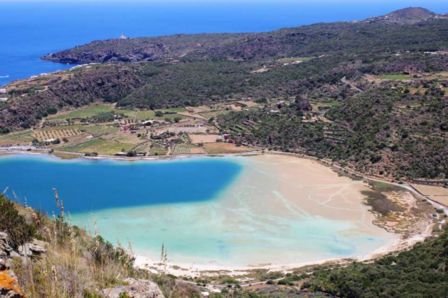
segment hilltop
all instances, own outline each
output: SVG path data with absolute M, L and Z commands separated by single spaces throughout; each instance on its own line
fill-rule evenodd
M 33 128 L 45 130 L 53 117 L 65 119 L 68 133 L 83 136 L 94 128 L 86 126 L 102 122 L 110 132 L 115 120 L 137 122 L 164 120 L 163 127 L 169 127 L 171 122 L 195 119 L 190 125 L 201 125 L 228 143 L 262 149 L 301 153 L 327 159 L 354 170 L 395 180 L 406 179 L 433 179 L 435 183 L 444 184 L 448 175 L 447 100 L 448 80 L 448 19 L 419 8 L 409 8 L 366 22 L 320 24 L 284 29 L 266 33 L 183 35 L 176 36 L 98 41 L 46 57 L 54 61 L 98 64 L 75 67 L 71 70 L 12 83 L 6 86 L 7 101 L 0 104 L 0 130 L 5 133 Z M 168 154 L 172 152 L 210 152 L 188 138 L 163 135 L 162 127 L 148 134 L 147 129 L 137 127 L 131 141 L 120 148 L 131 150 L 152 136 L 163 139 L 156 154 Z M 114 114 L 100 114 L 88 119 L 66 119 L 64 115 L 70 111 L 99 102 L 113 105 Z M 95 130 L 91 136 L 100 138 L 85 143 L 79 138 L 64 138 L 49 147 L 86 152 L 93 142 L 107 146 L 107 137 Z M 46 146 L 37 133 L 26 130 L 26 138 L 4 135 L 2 143 L 13 144 Z M 200 115 L 179 110 L 186 109 L 192 111 L 200 105 Z M 133 111 L 143 110 L 146 117 L 136 117 Z M 151 115 L 156 112 L 160 115 L 177 115 L 167 119 Z M 155 154 L 154 150 L 146 149 L 146 154 Z M 182 149 L 175 149 L 179 142 L 183 145 Z M 151 147 L 157 142 L 150 138 Z
M 215 47 L 223 46 L 244 38 L 244 34 L 199 34 L 197 35 L 177 35 L 161 37 L 127 38 L 129 39 L 113 39 L 101 41 L 96 41 L 64 51 L 45 55 L 42 59 L 61 63 L 74 64 L 94 63 L 117 62 L 130 62 L 149 61 L 178 59 L 195 52 L 204 51 L 208 51 Z
M 411 25 L 447 18 L 442 15 L 438 15 L 424 8 L 406 8 L 383 16 L 356 23 L 340 23 L 320 24 L 290 28 L 265 33 L 225 34 L 176 35 L 163 37 L 116 39 L 101 41 L 96 41 L 70 49 L 46 55 L 42 59 L 63 63 L 75 64 L 117 62 L 162 61 L 202 59 L 248 60 L 271 57 L 282 57 L 312 55 L 319 55 L 332 52 L 357 51 L 373 51 L 385 48 L 389 50 L 400 50 L 401 46 L 400 40 L 404 41 L 410 38 L 411 29 L 416 30 L 416 34 L 422 39 L 422 45 L 413 44 L 409 45 L 407 50 L 425 50 L 425 41 L 432 38 L 433 46 L 440 44 L 433 38 L 440 33 L 437 27 L 432 28 L 436 32 L 427 32 L 430 36 L 419 35 L 420 28 Z M 393 25 L 410 25 L 409 29 Z M 369 47 L 364 47 L 367 36 Z
M 364 22 L 380 22 L 390 24 L 402 24 L 400 25 L 409 24 L 415 24 L 427 21 L 429 20 L 446 18 L 446 15 L 439 15 L 427 9 L 419 7 L 411 7 L 409 8 L 401 9 L 388 14 L 383 16 L 371 18 Z

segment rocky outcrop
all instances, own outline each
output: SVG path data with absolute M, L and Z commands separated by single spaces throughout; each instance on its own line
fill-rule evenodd
M 5 260 L 9 259 L 11 254 L 13 250 L 10 245 L 9 242 L 9 238 L 7 234 L 3 232 L 0 232 L 0 270 L 4 270 L 4 264 Z M 3 263 L 3 268 L 2 266 Z
M 32 242 L 24 244 L 24 245 L 18 247 L 18 252 L 21 256 L 26 257 L 40 256 L 44 253 L 46 253 L 47 249 L 45 248 L 47 244 L 46 242 L 34 239 Z
M 142 298 L 163 298 L 164 296 L 159 287 L 154 282 L 147 280 L 139 280 L 131 278 L 128 278 L 123 281 L 128 285 L 105 289 L 101 291 L 101 292 L 104 297 L 111 298 L 118 298 L 124 295 L 128 295 L 125 297 Z
M 3 232 L 0 232 L 0 297 L 11 298 L 19 298 L 23 297 L 22 292 L 18 284 L 17 279 L 14 274 L 11 270 L 11 258 L 14 252 L 9 243 L 9 238 L 7 234 Z

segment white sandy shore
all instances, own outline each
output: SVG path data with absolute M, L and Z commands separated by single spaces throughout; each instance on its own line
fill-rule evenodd
M 318 265 L 328 263 L 346 263 L 354 260 L 359 261 L 366 261 L 373 260 L 393 252 L 405 250 L 422 241 L 431 236 L 434 225 L 431 221 L 423 226 L 415 227 L 416 231 L 406 238 L 402 235 L 396 234 L 387 243 L 368 254 L 351 259 L 341 258 L 335 258 L 284 264 L 265 264 L 249 266 L 227 266 L 215 264 L 171 263 L 164 265 L 147 257 L 137 255 L 135 265 L 136 267 L 148 269 L 153 272 L 164 272 L 178 276 L 194 277 L 204 275 L 216 275 L 223 274 L 235 276 L 245 275 L 250 271 L 256 269 L 264 269 L 272 271 L 282 271 L 287 272 L 302 267 L 312 265 Z M 308 182 L 322 179 L 322 172 L 316 173 L 309 170 L 304 173 L 299 173 L 294 170 L 290 170 L 283 168 L 281 174 L 283 178 L 292 175 L 298 176 Z M 295 157 L 282 156 L 282 157 L 272 155 L 268 158 L 275 159 L 288 159 L 302 168 L 311 165 L 320 167 L 322 165 L 315 161 L 307 159 L 299 159 Z M 357 196 L 353 193 L 345 193 L 352 196 L 345 199 L 345 202 L 337 202 L 337 207 L 344 211 L 345 207 L 351 206 L 350 203 L 356 202 L 359 204 L 362 202 L 357 201 Z M 421 198 L 421 195 L 414 192 L 412 188 L 405 187 L 405 189 Z M 370 213 L 369 221 L 373 221 L 374 216 Z M 328 192 L 323 194 L 330 197 L 334 195 Z M 350 216 L 350 213 L 345 212 L 344 216 Z M 330 203 L 330 200 L 326 200 L 325 203 Z M 262 158 L 266 158 L 265 154 Z
M 432 235 L 433 224 L 429 224 L 425 230 L 408 238 L 403 238 L 398 235 L 386 244 L 369 254 L 358 258 L 334 258 L 311 261 L 307 262 L 283 264 L 271 264 L 247 266 L 225 266 L 213 264 L 177 263 L 169 263 L 163 264 L 148 257 L 136 255 L 134 267 L 147 270 L 153 273 L 164 273 L 173 275 L 179 277 L 186 277 L 191 278 L 205 276 L 214 276 L 225 275 L 237 277 L 247 275 L 252 271 L 261 269 L 271 271 L 277 271 L 287 273 L 302 267 L 321 265 L 328 264 L 338 265 L 345 264 L 355 261 L 363 262 L 375 260 L 391 253 L 398 252 L 409 249 L 416 244 L 423 241 Z
M 252 151 L 232 153 L 212 154 L 186 154 L 170 155 L 148 156 L 138 156 L 134 157 L 118 156 L 107 155 L 87 156 L 81 153 L 71 152 L 63 152 L 69 155 L 73 155 L 75 159 L 98 160 L 105 160 L 128 161 L 153 161 L 174 160 L 191 159 L 207 157 L 221 157 L 244 156 L 253 156 L 262 155 L 261 151 L 257 150 Z M 31 147 L 34 149 L 27 150 L 28 146 L 15 146 L 13 147 L 0 147 L 0 155 L 38 155 L 45 156 L 58 159 L 63 159 L 54 154 L 50 153 L 48 149 L 38 149 Z
M 348 259 L 333 258 L 331 259 L 313 260 L 305 262 L 293 262 L 285 264 L 264 264 L 249 266 L 235 266 L 221 265 L 214 263 L 205 264 L 185 263 L 169 263 L 165 265 L 159 264 L 159 261 L 143 256 L 136 255 L 135 267 L 148 269 L 153 272 L 164 272 L 178 276 L 187 276 L 192 277 L 202 275 L 211 275 L 224 274 L 236 276 L 240 275 L 244 275 L 251 270 L 258 269 L 265 269 L 273 271 L 288 271 L 305 266 L 322 264 L 327 263 L 343 263 L 348 261 Z M 269 159 L 280 164 L 278 175 L 286 182 L 293 178 L 304 181 L 305 184 L 311 184 L 315 181 L 323 181 L 328 184 L 332 183 L 333 176 L 337 176 L 332 170 L 315 161 L 308 159 L 302 159 L 291 156 L 270 155 L 266 154 L 261 157 L 253 157 L 257 159 Z M 428 224 L 424 229 L 405 239 L 399 235 L 396 235 L 389 241 L 379 248 L 364 256 L 361 256 L 355 259 L 361 261 L 371 260 L 380 257 L 389 253 L 406 249 L 412 246 L 416 243 L 422 241 L 431 235 L 433 225 Z M 331 217 L 340 217 L 355 216 L 350 209 L 357 204 L 362 205 L 359 200 L 359 196 L 352 191 L 344 193 L 344 200 L 323 188 L 322 189 L 321 197 L 332 197 L 319 203 L 334 209 L 333 214 L 326 214 Z M 151 157 L 130 158 L 101 156 L 97 157 L 88 157 L 88 159 L 140 160 L 157 160 L 174 159 L 197 158 L 202 156 L 187 156 Z M 0 149 L 0 152 L 11 154 L 42 154 L 42 152 L 14 150 L 8 151 Z M 298 192 L 303 186 L 294 185 L 295 188 L 292 188 L 286 184 L 281 186 L 284 193 Z M 246 156 L 259 155 L 259 152 L 254 152 L 219 155 L 220 156 Z M 364 214 L 371 225 L 373 220 L 373 214 Z M 311 203 L 306 208 L 310 211 L 315 210 L 315 206 Z M 284 167 L 284 160 L 289 164 L 295 164 L 296 166 Z M 341 214 L 336 214 L 339 207 Z M 413 192 L 413 189 L 407 188 L 408 191 Z M 343 186 L 340 191 L 346 191 Z M 323 173 L 321 167 L 325 168 Z M 262 171 L 267 169 L 259 168 Z M 416 195 L 421 197 L 421 193 Z M 316 167 L 320 169 L 315 171 Z M 358 189 L 362 189 L 360 185 Z

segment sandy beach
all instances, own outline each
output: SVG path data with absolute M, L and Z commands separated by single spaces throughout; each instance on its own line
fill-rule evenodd
M 388 232 L 374 224 L 376 217 L 364 203 L 365 196 L 360 192 L 370 190 L 367 184 L 339 175 L 329 168 L 314 160 L 278 155 L 260 155 L 249 158 L 256 161 L 250 169 L 252 173 L 243 175 L 230 191 L 235 192 L 244 185 L 250 184 L 250 180 L 255 177 L 262 180 L 257 182 L 265 189 L 276 189 L 276 191 L 264 192 L 264 199 L 250 200 L 246 203 L 251 205 L 251 209 L 258 213 L 263 213 L 267 208 L 272 213 L 281 216 L 316 216 L 337 221 L 350 221 L 353 225 L 342 233 L 355 235 L 361 233 L 385 237 L 384 242 L 379 246 L 371 250 L 365 248 L 364 253 L 349 259 L 345 258 L 325 258 L 310 260 L 292 261 L 286 264 L 273 262 L 254 264 L 247 266 L 227 266 L 216 263 L 203 264 L 193 263 L 176 263 L 170 262 L 163 264 L 146 256 L 138 255 L 135 263 L 137 267 L 144 268 L 154 272 L 161 272 L 165 271 L 173 275 L 190 277 L 225 274 L 236 276 L 244 275 L 254 269 L 264 269 L 287 272 L 300 267 L 329 263 L 345 263 L 355 259 L 359 261 L 366 261 L 378 258 L 392 252 L 404 250 L 432 235 L 432 229 L 434 225 L 429 222 L 423 222 L 408 236 Z M 279 177 L 277 181 L 272 181 L 273 176 Z M 410 198 L 405 196 L 404 200 Z M 300 251 L 296 251 L 299 256 Z M 281 250 L 278 254 L 282 254 Z
M 407 248 L 431 235 L 432 229 L 431 222 L 422 222 L 405 236 L 387 231 L 377 221 L 377 217 L 365 203 L 365 196 L 362 192 L 371 190 L 365 182 L 341 176 L 328 167 L 315 160 L 284 155 L 250 153 L 242 155 L 219 155 L 243 165 L 244 171 L 237 180 L 216 199 L 209 202 L 190 205 L 166 205 L 105 210 L 98 212 L 74 215 L 75 224 L 92 223 L 105 238 L 113 242 L 126 243 L 131 242 L 136 259 L 135 266 L 155 272 L 166 272 L 180 276 L 195 276 L 211 274 L 243 275 L 251 270 L 260 268 L 277 271 L 286 271 L 305 266 L 326 263 L 344 263 L 350 259 L 369 260 L 389 253 Z M 160 264 L 160 243 L 165 243 L 169 251 L 168 264 Z M 139 158 L 134 160 L 166 160 L 166 158 Z M 172 160 L 192 157 L 187 155 L 168 158 Z M 411 188 L 401 200 L 409 200 Z M 126 161 L 130 159 L 118 157 L 113 159 Z M 104 155 L 92 159 L 107 159 Z

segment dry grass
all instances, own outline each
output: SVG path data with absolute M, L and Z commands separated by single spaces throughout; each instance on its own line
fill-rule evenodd
M 17 145 L 30 145 L 33 139 L 33 132 L 30 130 L 26 130 L 24 131 L 15 132 L 3 135 L 0 135 L 0 145 L 4 146 Z
M 136 144 L 125 143 L 118 140 L 97 138 L 99 139 L 92 139 L 86 142 L 79 144 L 71 146 L 64 147 L 63 150 L 69 152 L 80 152 L 84 153 L 91 152 L 95 152 L 102 155 L 113 155 L 119 152 L 124 151 L 128 151 L 134 148 Z
M 428 197 L 432 200 L 437 202 L 445 206 L 448 206 L 448 188 L 441 187 L 437 186 L 424 185 L 420 184 L 413 184 L 412 186 L 416 189 L 421 193 Z
M 151 144 L 151 149 L 150 147 L 149 155 L 154 156 L 163 156 L 167 154 L 167 149 L 163 146 L 159 144 L 155 143 Z
M 66 160 L 79 158 L 80 154 L 73 153 L 69 152 L 58 151 L 54 151 L 53 154 L 59 158 L 64 159 Z
M 180 145 L 176 145 L 174 149 L 172 154 L 174 155 L 189 154 L 204 154 L 205 152 L 203 148 L 194 145 L 188 144 L 178 144 Z
M 213 134 L 189 134 L 188 136 L 193 144 L 208 143 L 215 143 L 219 137 L 219 135 Z
M 242 153 L 252 151 L 253 149 L 249 147 L 243 146 L 236 146 L 235 144 L 225 143 L 206 143 L 208 144 L 204 144 L 204 148 L 207 153 L 210 154 L 216 154 L 237 153 Z
M 60 217 L 54 220 L 42 217 L 38 235 L 47 242 L 47 252 L 38 258 L 30 260 L 14 259 L 13 268 L 26 297 L 97 297 L 100 289 L 122 284 L 122 280 L 127 277 L 134 276 L 140 274 L 132 268 L 132 259 L 122 248 L 115 248 L 100 237 L 91 237 L 84 231 L 69 225 Z

